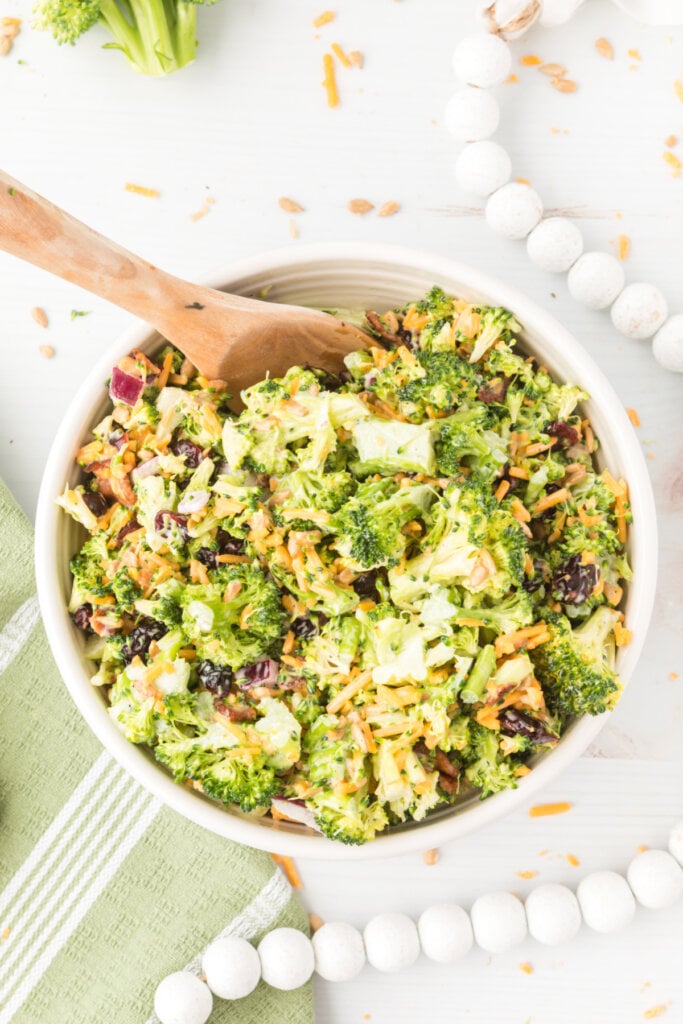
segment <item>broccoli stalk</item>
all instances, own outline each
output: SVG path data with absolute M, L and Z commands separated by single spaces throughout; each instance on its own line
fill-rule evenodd
M 146 75 L 161 76 L 179 69 L 192 62 L 196 55 L 196 6 L 200 3 L 212 3 L 216 0 L 38 0 L 34 8 L 36 29 L 50 31 L 57 42 L 72 44 L 96 23 L 103 24 L 115 40 L 103 46 L 109 49 L 120 49 L 130 64 L 138 71 Z
M 461 700 L 465 703 L 472 704 L 481 700 L 487 683 L 496 668 L 496 659 L 495 648 L 491 645 L 487 645 L 480 650 L 460 695 Z

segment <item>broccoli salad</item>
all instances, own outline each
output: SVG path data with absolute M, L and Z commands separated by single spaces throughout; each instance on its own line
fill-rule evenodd
M 470 305 L 434 287 L 423 300 L 383 314 L 367 312 L 368 347 L 350 354 L 338 379 L 301 366 L 244 390 L 241 414 L 229 412 L 226 383 L 204 378 L 169 345 L 154 360 L 137 350 L 114 366 L 108 388 L 114 406 L 76 456 L 85 480 L 57 500 L 91 534 L 71 563 L 73 587 L 69 608 L 93 663 L 93 683 L 105 691 L 111 717 L 130 742 L 148 745 L 177 780 L 244 812 L 306 822 L 332 839 L 361 844 L 398 822 L 421 819 L 477 790 L 482 798 L 511 787 L 532 769 L 534 755 L 552 749 L 572 717 L 611 710 L 620 695 L 614 652 L 631 638 L 619 607 L 630 570 L 625 551 L 630 512 L 626 482 L 596 468 L 597 439 L 579 405 L 588 396 L 576 385 L 556 383 L 536 359 L 515 351 L 520 326 L 506 309 Z

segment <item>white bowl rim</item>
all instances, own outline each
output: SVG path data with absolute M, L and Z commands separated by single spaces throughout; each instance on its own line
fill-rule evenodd
M 523 804 L 575 760 L 598 734 L 608 716 L 585 717 L 575 722 L 555 749 L 516 787 L 470 806 L 460 814 L 429 821 L 409 830 L 393 830 L 360 847 L 348 846 L 307 834 L 296 834 L 260 826 L 259 821 L 228 814 L 222 807 L 178 785 L 161 767 L 149 762 L 137 747 L 127 741 L 104 711 L 101 698 L 85 674 L 72 637 L 59 581 L 57 551 L 58 511 L 54 497 L 62 491 L 67 465 L 83 432 L 84 417 L 116 360 L 133 348 L 146 342 L 154 331 L 148 324 L 137 322 L 111 344 L 89 372 L 69 406 L 53 442 L 42 479 L 36 515 L 36 575 L 42 618 L 55 660 L 72 699 L 103 746 L 149 792 L 188 819 L 228 839 L 270 852 L 313 859 L 352 861 L 381 858 L 434 847 L 474 831 Z M 429 273 L 433 279 L 459 279 L 471 289 L 494 297 L 497 304 L 513 310 L 524 326 L 552 341 L 552 348 L 569 350 L 577 381 L 589 381 L 592 400 L 599 399 L 611 421 L 623 459 L 627 464 L 633 514 L 641 550 L 641 564 L 630 594 L 629 624 L 634 639 L 623 655 L 621 671 L 626 681 L 631 676 L 644 642 L 654 602 L 657 565 L 657 521 L 653 495 L 644 456 L 627 415 L 611 384 L 572 334 L 550 314 L 517 289 L 461 262 L 407 247 L 373 243 L 327 242 L 288 246 L 238 260 L 203 277 L 202 284 L 225 288 L 247 276 L 312 262 L 348 264 L 384 263 L 393 268 Z

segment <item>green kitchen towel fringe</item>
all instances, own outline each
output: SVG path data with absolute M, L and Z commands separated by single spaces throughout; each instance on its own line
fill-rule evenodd
M 185 820 L 142 789 L 100 746 L 71 702 L 52 659 L 41 622 L 34 588 L 32 528 L 0 481 L 0 864 L 0 1024 L 157 1024 L 152 1002 L 156 985 L 167 973 L 187 968 L 198 973 L 201 950 L 222 931 L 256 941 L 276 925 L 308 929 L 307 916 L 284 877 L 268 855 L 226 841 Z M 233 1004 L 216 998 L 210 1024 L 313 1024 L 312 985 L 284 993 L 261 983 L 252 995 Z

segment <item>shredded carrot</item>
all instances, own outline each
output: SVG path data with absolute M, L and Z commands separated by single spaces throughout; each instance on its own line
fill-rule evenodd
M 206 568 L 202 563 L 195 559 L 190 559 L 190 577 L 193 582 L 208 586 L 210 582 Z
M 415 306 L 411 306 L 403 319 L 403 327 L 407 330 L 414 332 L 419 332 L 426 324 L 428 320 L 428 314 L 419 313 Z
M 335 54 L 344 68 L 351 68 L 352 64 L 349 58 L 338 43 L 331 43 L 331 48 L 334 54 Z
M 567 812 L 572 809 L 572 804 L 567 801 L 535 805 L 529 809 L 529 816 L 533 818 L 547 816 L 562 814 Z
M 525 468 L 521 467 L 516 467 L 514 466 L 509 468 L 508 472 L 510 476 L 520 479 L 527 480 L 529 479 L 529 473 Z
M 287 856 L 281 856 L 277 854 L 271 854 L 271 856 L 276 863 L 281 866 L 283 871 L 293 888 L 302 889 L 303 885 L 299 874 L 291 857 Z
M 150 188 L 132 183 L 127 182 L 124 187 L 126 191 L 136 194 L 148 197 L 159 197 L 160 193 L 157 189 Z
M 324 74 L 323 85 L 326 91 L 328 107 L 333 108 L 337 107 L 339 103 L 339 98 L 336 81 L 334 61 L 331 54 L 327 53 L 323 55 L 323 68 Z
M 494 496 L 497 501 L 501 502 L 509 490 L 510 489 L 510 485 L 509 481 L 505 480 L 501 480 L 495 492 Z
M 317 28 L 334 21 L 337 13 L 331 10 L 326 10 L 314 19 L 313 26 Z
M 295 636 L 292 630 L 289 630 L 284 640 L 283 645 L 282 652 L 285 654 L 291 654 L 294 647 Z
M 538 514 L 555 505 L 571 499 L 571 494 L 566 488 L 562 488 L 557 491 L 546 495 L 537 503 L 534 509 L 534 514 Z
M 155 384 L 155 385 L 159 390 L 163 389 L 166 385 L 172 367 L 173 359 L 173 352 L 170 352 L 165 356 L 161 372 Z
M 635 408 L 627 407 L 626 410 L 628 416 L 633 426 L 637 428 L 641 426 L 640 418 Z

